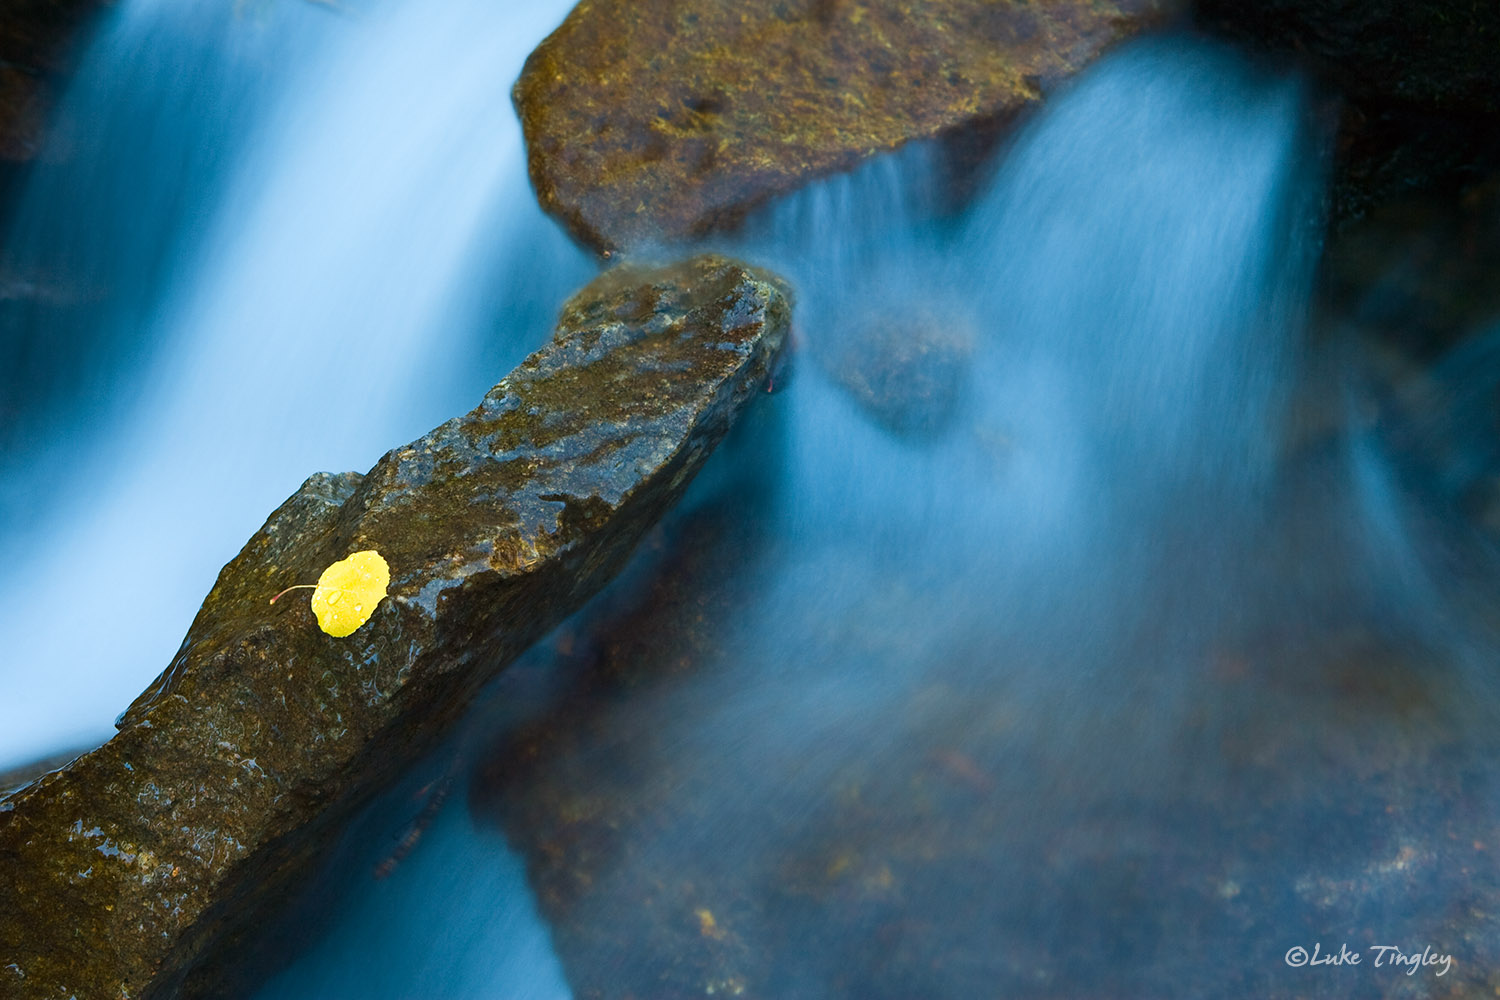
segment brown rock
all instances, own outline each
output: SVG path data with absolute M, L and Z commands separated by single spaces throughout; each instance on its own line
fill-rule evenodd
M 358 808 L 439 737 L 480 685 L 585 600 L 623 564 L 639 538 L 678 497 L 742 407 L 758 393 L 786 334 L 790 306 L 779 284 L 722 257 L 703 257 L 664 270 L 622 269 L 603 275 L 566 305 L 553 341 L 495 386 L 476 409 L 385 455 L 368 474 L 315 475 L 275 513 L 220 575 L 172 665 L 129 709 L 110 743 L 0 801 L 0 998 L 233 997 L 240 985 L 221 974 L 249 927 L 301 880 Z M 305 599 L 267 606 L 268 597 L 290 584 L 313 582 L 330 563 L 363 548 L 381 551 L 392 569 L 389 595 L 354 635 L 338 640 L 320 631 Z
M 529 59 L 514 92 L 528 144 L 531 176 L 541 202 L 583 242 L 602 251 L 687 238 L 732 224 L 754 205 L 818 176 L 840 171 L 911 141 L 948 134 L 962 126 L 990 126 L 1034 104 L 1054 83 L 1075 73 L 1112 43 L 1158 20 L 1170 0 L 933 0 L 752 0 L 731 4 L 680 1 L 647 5 L 626 0 L 584 0 Z

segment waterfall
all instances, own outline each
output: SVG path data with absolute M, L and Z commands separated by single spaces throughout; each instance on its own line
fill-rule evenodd
M 975 204 L 958 219 L 934 219 L 932 192 L 941 182 L 931 149 L 906 152 L 895 175 L 890 162 L 809 189 L 774 209 L 743 250 L 793 274 L 808 376 L 785 405 L 797 410 L 787 472 L 787 518 L 824 538 L 848 535 L 856 547 L 911 553 L 942 575 L 972 574 L 992 598 L 1029 603 L 1066 601 L 1071 621 L 1080 600 L 1132 600 L 1132 579 L 1150 572 L 1149 538 L 1194 521 L 1253 520 L 1273 486 L 1291 386 L 1296 384 L 1317 242 L 1321 153 L 1305 122 L 1300 81 L 1269 76 L 1210 44 L 1154 39 L 1126 49 L 1080 80 L 1016 138 Z M 850 366 L 908 366 L 884 394 L 943 397 L 940 426 L 918 443 L 883 426 L 865 391 L 848 392 Z M 891 349 L 890 327 L 909 338 L 934 336 L 932 348 L 914 363 Z
M 1429 775 L 1476 774 L 1495 746 L 1486 628 L 1470 614 L 1432 619 L 1434 550 L 1389 478 L 1389 460 L 1357 430 L 1308 431 L 1296 412 L 1317 352 L 1307 338 L 1325 154 L 1302 83 L 1200 40 L 1161 37 L 1106 57 L 1017 132 L 972 205 L 947 212 L 941 148 L 919 147 L 792 195 L 722 244 L 791 276 L 797 295 L 795 355 L 771 397 L 720 451 L 650 553 L 495 693 L 510 720 L 480 759 L 473 809 L 499 826 L 525 857 L 570 983 L 581 994 L 678 996 L 709 988 L 775 997 L 1183 996 L 1271 994 L 1281 982 L 1280 953 L 1246 954 L 1270 922 L 1296 941 L 1345 931 L 1315 899 L 1326 885 L 1355 885 L 1435 828 L 1378 802 L 1403 799 Z M 1346 890 L 1379 933 L 1424 943 L 1438 933 L 1464 877 L 1428 864 L 1420 884 Z M 1500 811 L 1493 780 L 1441 788 L 1424 808 L 1478 831 Z M 1393 616 L 1393 593 L 1421 595 L 1421 607 Z M 1388 576 L 1393 564 L 1425 581 L 1417 592 Z M 1345 995 L 1331 976 L 1314 994 Z
M 384 450 L 461 411 L 548 334 L 555 308 L 592 268 L 540 214 L 526 184 L 522 145 L 507 87 L 528 51 L 565 13 L 566 5 L 383 4 L 332 11 L 291 0 L 262 5 L 211 5 L 212 14 L 151 0 L 124 4 L 94 48 L 98 69 L 84 72 L 69 98 L 59 143 L 70 143 L 69 126 L 112 120 L 106 108 L 167 99 L 134 120 L 141 132 L 119 129 L 80 145 L 97 174 L 75 167 L 31 193 L 19 226 L 54 220 L 85 277 L 121 291 L 67 330 L 61 365 L 111 343 L 108 375 L 62 373 L 75 390 L 60 406 L 66 435 L 49 454 L 27 449 L 19 526 L 0 542 L 7 555 L 0 622 L 14 641 L 0 674 L 9 696 L 0 708 L 0 763 L 104 736 L 116 715 L 167 663 L 215 574 L 274 507 L 314 470 L 367 469 Z M 114 175 L 116 151 L 135 174 Z M 92 231 L 93 212 L 116 223 Z M 159 36 L 148 30 L 166 20 L 175 27 Z
M 385 879 L 386 860 L 438 794 L 419 772 L 372 805 L 268 940 L 285 944 L 262 999 L 705 994 L 824 998 L 1266 995 L 1283 988 L 1280 954 L 1244 954 L 1274 923 L 1283 948 L 1355 924 L 1419 946 L 1457 919 L 1470 869 L 1409 847 L 1441 828 L 1470 844 L 1499 816 L 1492 628 L 1481 611 L 1494 572 L 1404 474 L 1386 441 L 1355 422 L 1314 432 L 1298 422 L 1318 351 L 1307 339 L 1326 151 L 1302 82 L 1194 37 L 1128 44 L 1067 86 L 1018 129 L 961 206 L 940 144 L 918 144 L 784 198 L 714 244 L 788 275 L 797 297 L 793 358 L 619 580 L 498 679 L 433 770 L 459 790 Z M 174 0 L 125 0 L 103 23 L 13 224 L 4 272 L 18 329 L 3 404 L 18 416 L 4 454 L 0 765 L 108 734 L 108 722 L 166 663 L 218 568 L 309 472 L 369 467 L 382 451 L 461 410 L 547 334 L 555 308 L 594 268 L 534 206 L 507 85 L 566 3 L 177 4 Z M 1377 795 L 1400 799 L 1433 772 L 1453 779 L 1412 810 L 1368 810 Z M 1486 461 L 1481 444 L 1448 427 L 1463 455 Z M 1308 995 L 1348 995 L 1331 975 Z

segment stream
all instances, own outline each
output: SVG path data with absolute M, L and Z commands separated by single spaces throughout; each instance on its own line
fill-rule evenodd
M 1368 415 L 1383 391 L 1358 337 L 1315 322 L 1329 139 L 1308 83 L 1200 38 L 1167 34 L 1123 46 L 1056 95 L 1002 146 L 971 200 L 954 207 L 936 148 L 918 144 L 764 206 L 738 233 L 704 243 L 785 274 L 797 296 L 792 360 L 619 579 L 491 685 L 447 747 L 372 807 L 259 948 L 274 957 L 260 1000 L 745 996 L 868 999 L 978 997 L 1433 996 L 1500 963 L 1500 933 L 1486 909 L 1500 883 L 1489 840 L 1500 811 L 1494 548 L 1452 497 L 1494 460 L 1456 424 L 1494 385 L 1493 347 L 1448 363 L 1455 418 L 1400 434 Z M 4 301 L 8 331 L 1 534 L 0 766 L 108 738 L 113 718 L 167 664 L 220 566 L 309 473 L 356 468 L 463 409 L 547 336 L 558 305 L 596 269 L 535 206 L 507 85 L 569 4 L 255 2 L 232 5 L 122 0 L 100 25 L 8 225 L 3 278 L 30 293 Z M 1454 978 L 1290 969 L 1289 949 L 1318 942 L 1452 954 Z M 1426 435 L 1446 464 L 1412 462 L 1411 434 Z

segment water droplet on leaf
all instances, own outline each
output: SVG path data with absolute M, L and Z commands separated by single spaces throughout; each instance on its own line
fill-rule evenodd
M 331 565 L 321 574 L 311 599 L 311 605 L 322 631 L 336 637 L 348 636 L 364 624 L 384 597 L 390 580 L 389 565 L 376 550 L 363 550 Z M 354 603 L 340 601 L 345 596 L 351 598 Z

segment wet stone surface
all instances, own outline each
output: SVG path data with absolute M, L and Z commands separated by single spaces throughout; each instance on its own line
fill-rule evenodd
M 289 894 L 365 800 L 388 785 L 464 711 L 475 689 L 594 593 L 623 563 L 643 533 L 674 503 L 741 409 L 760 394 L 789 326 L 789 300 L 779 281 L 711 255 L 667 268 L 621 268 L 603 275 L 566 304 L 553 340 L 494 387 L 476 409 L 387 454 L 367 474 L 315 475 L 277 511 L 221 574 L 169 668 L 125 713 L 111 742 L 0 801 L 0 998 L 232 997 L 242 985 L 224 977 L 257 919 Z M 380 551 L 391 567 L 390 591 L 367 624 L 344 640 L 321 633 L 305 598 L 266 603 L 281 588 L 314 581 L 330 563 L 366 548 Z
M 605 252 L 697 236 L 735 224 L 748 209 L 819 176 L 852 168 L 871 156 L 968 126 L 991 129 L 1017 115 L 1120 39 L 1161 20 L 1169 0 L 1060 0 L 1042 4 L 1013 0 L 945 0 L 912 4 L 901 0 L 747 0 L 741 3 L 689 2 L 658 5 L 622 0 L 584 0 L 529 59 L 514 92 L 528 144 L 531 177 L 542 205 L 587 245 Z
M 874 310 L 827 331 L 811 352 L 826 373 L 875 421 L 895 434 L 913 438 L 927 438 L 941 433 L 951 422 L 968 377 L 974 345 L 973 330 L 960 310 L 940 311 L 906 307 Z
M 45 774 L 62 767 L 94 747 L 78 748 L 45 756 L 8 769 L 0 773 L 0 796 L 16 790 Z
M 512 728 L 489 749 L 470 799 L 522 851 L 571 985 L 581 1000 L 720 996 L 865 1000 L 932 998 L 1470 997 L 1500 989 L 1499 767 L 1490 658 L 1470 658 L 1471 625 L 1493 642 L 1495 622 L 1462 624 L 1438 639 L 1340 573 L 1355 542 L 1336 477 L 1317 464 L 1291 475 L 1272 515 L 1277 531 L 1247 536 L 1241 556 L 1210 568 L 1202 547 L 1167 532 L 1130 602 L 1142 615 L 1110 620 L 1102 642 L 1081 602 L 1064 634 L 1037 637 L 1023 608 L 984 601 L 981 579 L 957 569 L 928 578 L 912 571 L 915 553 L 872 554 L 868 543 L 816 536 L 787 516 L 797 499 L 770 485 L 786 443 L 766 433 L 758 466 L 675 514 L 619 586 L 501 682 Z M 1290 967 L 1286 952 L 1313 945 L 1363 954 L 1360 967 Z M 1375 964 L 1377 946 L 1452 957 L 1446 972 Z M 1243 594 L 1244 610 L 1201 629 L 1204 594 Z

